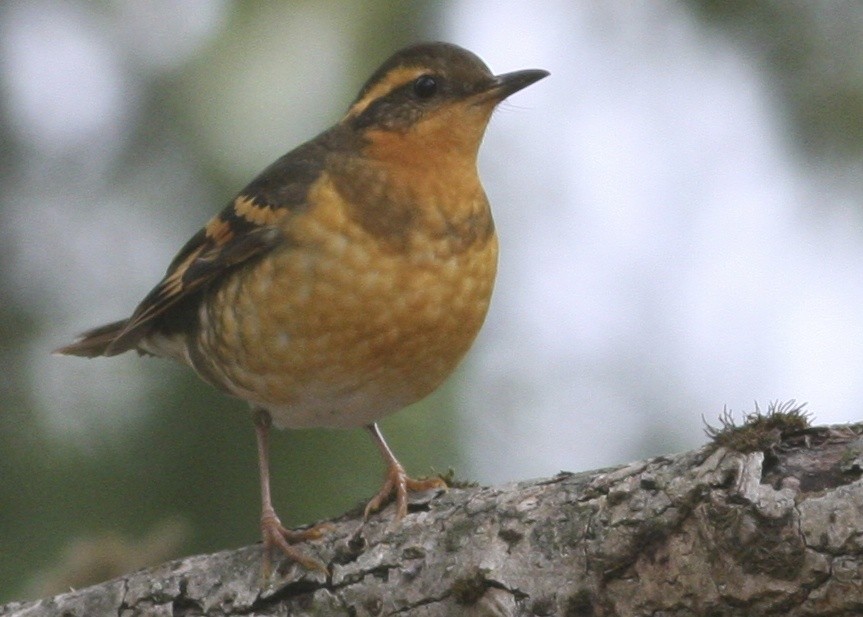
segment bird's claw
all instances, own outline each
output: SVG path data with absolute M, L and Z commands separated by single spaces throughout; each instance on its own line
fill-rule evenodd
M 292 545 L 302 541 L 319 539 L 334 528 L 330 523 L 322 523 L 303 530 L 290 530 L 284 527 L 278 517 L 274 514 L 267 514 L 261 517 L 261 527 L 263 543 L 263 557 L 262 572 L 265 579 L 269 578 L 272 572 L 272 558 L 274 550 L 277 549 L 287 557 L 308 569 L 328 573 L 327 566 L 317 559 L 308 556 Z
M 408 477 L 403 467 L 399 464 L 394 464 L 389 467 L 385 481 L 378 493 L 368 502 L 364 511 L 364 518 L 368 518 L 370 514 L 380 509 L 391 499 L 395 493 L 396 509 L 395 520 L 401 520 L 408 512 L 408 492 L 421 492 L 429 490 L 444 490 L 448 487 L 446 483 L 441 477 L 436 477 L 420 479 L 415 479 Z

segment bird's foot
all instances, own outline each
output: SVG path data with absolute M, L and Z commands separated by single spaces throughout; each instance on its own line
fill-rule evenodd
M 303 530 L 290 530 L 284 527 L 277 515 L 273 514 L 264 514 L 261 518 L 261 527 L 263 543 L 263 558 L 262 571 L 265 579 L 269 578 L 272 571 L 272 560 L 273 554 L 276 548 L 287 557 L 308 569 L 328 573 L 327 567 L 320 561 L 305 554 L 292 545 L 302 541 L 319 539 L 334 527 L 327 523 L 322 523 Z
M 408 495 L 410 491 L 417 492 L 446 489 L 447 485 L 443 479 L 438 477 L 415 479 L 408 477 L 404 469 L 399 462 L 389 465 L 384 484 L 377 494 L 368 502 L 364 512 L 364 518 L 368 518 L 370 514 L 380 509 L 395 495 L 396 507 L 396 513 L 395 520 L 399 520 L 407 514 L 408 504 Z

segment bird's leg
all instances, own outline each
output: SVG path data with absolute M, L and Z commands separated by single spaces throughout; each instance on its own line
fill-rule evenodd
M 384 484 L 378 493 L 370 500 L 365 509 L 364 514 L 365 519 L 373 512 L 381 508 L 391 497 L 395 492 L 396 508 L 396 520 L 403 518 L 407 513 L 408 491 L 423 491 L 435 489 L 446 489 L 448 485 L 440 478 L 431 478 L 419 480 L 408 477 L 403 467 L 396 458 L 386 442 L 376 423 L 372 423 L 366 426 L 379 449 L 387 465 L 387 470 Z
M 266 579 L 271 573 L 273 549 L 277 548 L 289 558 L 311 570 L 327 571 L 326 566 L 316 559 L 306 556 L 290 544 L 304 540 L 320 538 L 327 529 L 327 525 L 320 525 L 301 531 L 288 530 L 283 526 L 272 505 L 270 489 L 268 436 L 272 423 L 271 417 L 267 411 L 257 408 L 253 410 L 256 434 L 262 499 L 261 527 L 263 543 L 263 574 Z

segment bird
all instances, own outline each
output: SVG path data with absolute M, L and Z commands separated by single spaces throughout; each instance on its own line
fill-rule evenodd
M 377 421 L 429 395 L 452 373 L 478 334 L 489 306 L 497 270 L 498 241 L 489 204 L 477 171 L 477 155 L 487 126 L 497 103 L 550 74 L 536 68 L 495 75 L 476 54 L 448 42 L 417 43 L 393 53 L 366 81 L 342 118 L 328 129 L 279 158 L 255 178 L 181 248 L 158 283 L 127 318 L 88 331 L 54 353 L 84 357 L 113 356 L 129 351 L 172 359 L 192 368 L 206 383 L 251 405 L 258 454 L 264 571 L 269 574 L 274 553 L 314 570 L 327 568 L 296 545 L 326 533 L 326 524 L 295 531 L 284 527 L 273 506 L 270 489 L 269 436 L 271 428 L 366 428 L 386 464 L 385 482 L 364 508 L 365 519 L 394 499 L 396 521 L 407 515 L 408 492 L 446 488 L 442 478 L 411 479 L 384 439 Z

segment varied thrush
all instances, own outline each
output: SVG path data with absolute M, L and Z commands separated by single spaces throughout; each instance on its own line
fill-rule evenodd
M 526 70 L 494 76 L 477 55 L 449 43 L 424 43 L 398 51 L 372 75 L 339 123 L 275 161 L 185 244 L 169 266 L 164 277 L 128 318 L 88 331 L 56 353 L 89 357 L 112 356 L 128 351 L 171 358 L 189 366 L 209 384 L 252 405 L 256 429 L 262 499 L 261 523 L 266 571 L 274 548 L 309 568 L 324 567 L 294 547 L 293 542 L 321 536 L 321 527 L 296 532 L 284 528 L 271 505 L 267 437 L 271 424 L 284 428 L 364 426 L 372 435 L 388 467 L 385 483 L 364 509 L 366 517 L 395 495 L 397 520 L 407 513 L 407 491 L 444 487 L 441 479 L 411 480 L 382 437 L 375 421 L 425 397 L 440 385 L 468 350 L 486 316 L 496 272 L 498 245 L 489 205 L 477 172 L 477 152 L 494 107 L 502 100 L 548 75 L 544 70 Z

